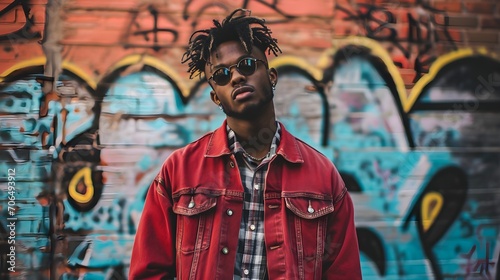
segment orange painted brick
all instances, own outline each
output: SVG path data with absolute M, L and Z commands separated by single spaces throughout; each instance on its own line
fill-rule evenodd
M 340 22 L 333 24 L 332 29 L 333 36 L 334 35 L 339 36 L 343 36 L 356 35 L 352 33 L 356 31 L 354 30 L 358 30 L 354 24 L 345 22 Z
M 415 0 L 399 0 L 397 1 L 400 5 L 405 6 L 415 6 L 415 2 L 416 4 Z
M 30 14 L 33 15 L 34 23 L 37 24 L 44 24 L 46 21 L 46 6 L 44 5 L 32 5 L 30 9 L 31 9 Z
M 397 18 L 397 15 L 390 11 L 385 9 L 381 9 L 371 13 L 371 17 L 376 20 L 383 23 L 391 23 L 396 22 Z
M 392 53 L 391 56 L 392 59 L 396 65 L 400 65 L 402 69 L 409 69 L 410 67 L 410 63 L 408 59 L 408 58 L 405 57 L 404 54 L 401 53 L 397 54 Z
M 452 13 L 458 13 L 462 12 L 462 6 L 461 2 L 457 2 L 453 1 L 454 2 L 436 2 L 431 6 L 436 9 Z
M 48 2 L 48 0 L 30 0 L 29 2 L 30 6 L 37 5 L 46 5 Z M 14 1 L 7 1 L 12 3 Z
M 118 44 L 120 41 L 120 33 L 115 30 L 102 29 L 88 28 L 69 28 L 64 30 L 64 37 L 61 43 L 64 44 L 93 46 L 110 45 Z
M 31 40 L 25 42 L 21 44 L 13 44 L 10 42 L 3 42 L 0 46 L 0 73 L 17 63 L 24 60 L 28 60 L 32 58 L 38 57 L 43 55 L 43 51 L 40 45 L 37 40 Z
M 390 10 L 395 14 L 397 21 L 397 23 L 408 23 L 409 21 L 409 13 L 410 15 L 412 14 L 410 9 L 400 8 L 398 9 Z
M 74 9 L 97 10 L 117 10 L 132 9 L 137 8 L 138 4 L 137 1 L 131 0 L 110 0 L 106 1 L 84 0 L 76 0 L 74 1 L 65 1 L 63 5 L 65 9 Z
M 338 0 L 333 4 L 338 4 L 346 7 L 350 7 L 351 6 L 353 1 L 349 0 Z
M 394 2 L 396 1 L 386 0 L 374 0 L 374 4 L 379 7 L 382 6 L 382 7 L 393 6 L 394 4 L 398 4 L 399 6 L 399 2 L 397 3 Z
M 406 29 L 402 27 L 401 29 L 400 36 L 403 36 L 405 29 L 406 31 L 405 39 L 406 38 L 413 41 L 414 42 L 424 42 L 428 40 L 429 34 L 429 29 L 428 25 L 420 23 L 419 24 L 413 25 L 412 26 L 408 25 Z M 410 32 L 412 33 L 410 38 Z
M 407 86 L 411 86 L 415 83 L 413 83 L 414 76 L 415 78 L 416 73 L 414 70 L 408 69 L 401 69 L 400 72 L 401 77 L 403 80 L 405 85 Z
M 374 4 L 374 1 L 376 0 L 356 0 L 355 3 L 358 4 Z
M 456 42 L 464 41 L 463 40 L 463 31 L 456 29 L 447 29 L 447 33 L 452 40 Z
M 11 24 L 0 24 L 0 34 L 2 34 L 4 36 L 9 36 L 7 35 L 18 30 L 22 28 L 25 25 L 22 23 L 15 23 Z
M 397 24 L 395 28 L 397 33 L 397 38 L 401 40 L 407 40 L 409 37 L 409 28 L 408 24 Z
M 334 1 L 315 1 L 313 5 L 310 1 L 296 0 L 289 0 L 285 1 L 277 1 L 276 8 L 265 5 L 259 2 L 263 1 L 249 1 L 248 8 L 252 10 L 256 15 L 263 15 L 276 14 L 279 9 L 283 14 L 296 17 L 305 17 L 309 16 L 318 17 L 332 17 L 333 11 Z
M 330 38 L 332 31 L 330 26 L 326 25 L 324 21 L 311 21 L 308 22 L 275 24 L 271 27 L 273 32 L 279 41 L 281 45 L 301 46 L 305 46 L 317 48 L 325 47 L 330 45 L 331 38 Z
M 350 6 L 338 2 L 334 10 L 333 17 L 334 20 L 343 20 L 351 16 L 351 14 L 356 14 L 356 13 L 355 9 Z
M 9 10 L 10 11 L 4 10 L 7 7 L 2 7 L 0 8 L 5 14 L 0 17 L 0 23 L 5 23 L 9 24 L 14 23 L 26 23 L 27 19 L 24 13 L 22 6 L 18 5 Z M 45 20 L 45 5 L 30 5 L 29 8 L 30 10 L 28 16 L 32 18 L 33 22 L 36 24 L 44 24 Z
M 0 17 L 0 24 L 11 24 L 16 22 L 24 22 L 26 21 L 25 18 L 22 13 L 22 9 L 19 5 L 19 7 L 14 8 L 9 11 L 3 11 L 3 9 L 6 7 L 2 7 L 2 10 L 2 11 L 6 13 Z M 17 18 L 21 18 L 22 19 L 21 21 Z M 20 15 L 18 16 L 16 18 L 16 15 Z
M 449 17 L 447 14 L 437 13 L 436 13 L 431 16 L 433 22 L 438 26 L 448 26 Z
M 8 43 L 4 43 L 0 45 L 0 73 L 10 67 L 12 63 L 16 61 L 16 53 L 12 44 Z

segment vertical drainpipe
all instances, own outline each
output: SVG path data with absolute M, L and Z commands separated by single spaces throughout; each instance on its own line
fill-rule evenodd
M 52 78 L 43 82 L 42 87 L 42 91 L 46 101 L 44 106 L 48 114 L 48 105 L 49 99 L 56 97 L 57 91 L 57 81 L 62 71 L 62 47 L 60 43 L 62 39 L 62 5 L 64 0 L 48 0 L 45 11 L 46 19 L 43 33 L 42 48 L 46 58 L 46 63 L 44 69 L 44 76 Z M 62 238 L 60 238 L 63 227 L 62 217 L 64 209 L 57 196 L 56 191 L 61 189 L 56 175 L 59 168 L 53 156 L 49 155 L 52 159 L 50 180 L 49 184 L 50 188 L 49 212 L 50 226 L 49 230 L 50 250 L 49 256 L 50 260 L 50 279 L 57 279 L 57 266 L 61 260 L 57 256 L 56 249 L 61 246 L 56 242 L 61 242 Z M 55 140 L 58 135 L 54 135 Z M 53 133 L 57 133 L 56 129 Z
M 55 82 L 62 71 L 62 47 L 59 42 L 62 40 L 62 26 L 61 9 L 63 0 L 48 0 L 46 7 L 46 18 L 42 42 L 42 49 L 47 59 L 44 70 L 44 76 L 50 77 L 54 77 L 54 82 L 44 82 L 43 85 L 42 90 L 45 95 L 52 91 L 56 91 L 56 84 Z

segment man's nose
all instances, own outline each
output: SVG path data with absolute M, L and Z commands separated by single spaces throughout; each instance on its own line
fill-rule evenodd
M 246 81 L 246 76 L 245 76 L 239 72 L 236 68 L 237 67 L 232 67 L 232 69 L 230 69 L 231 73 L 231 85 L 233 86 L 239 84 L 240 84 L 245 81 Z

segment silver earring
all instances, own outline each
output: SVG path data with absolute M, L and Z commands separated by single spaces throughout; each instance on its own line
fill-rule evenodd
M 220 110 L 223 110 L 223 108 L 221 104 L 219 102 L 218 107 Z
M 276 89 L 276 84 L 272 84 L 272 91 L 275 91 Z

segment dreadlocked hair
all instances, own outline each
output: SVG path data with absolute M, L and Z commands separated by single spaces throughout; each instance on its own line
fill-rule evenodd
M 184 63 L 188 62 L 188 70 L 191 79 L 196 76 L 200 77 L 204 73 L 205 65 L 210 62 L 210 55 L 215 48 L 223 42 L 232 41 L 239 41 L 249 54 L 252 50 L 253 46 L 255 46 L 265 53 L 267 49 L 268 54 L 273 53 L 276 57 L 281 51 L 277 44 L 277 40 L 271 36 L 271 31 L 265 24 L 265 20 L 263 19 L 251 16 L 251 11 L 244 9 L 236 9 L 220 23 L 218 20 L 213 19 L 214 27 L 207 29 L 195 31 L 190 37 L 188 47 L 182 58 L 181 62 Z M 237 13 L 243 14 L 236 16 Z

